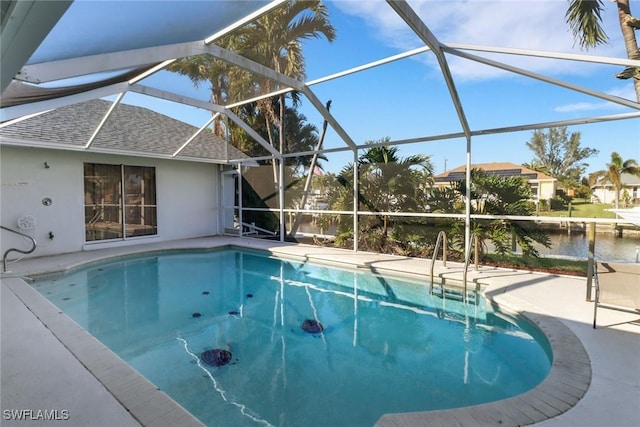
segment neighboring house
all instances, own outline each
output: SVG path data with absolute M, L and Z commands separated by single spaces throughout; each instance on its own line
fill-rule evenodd
M 620 205 L 623 206 L 625 190 L 629 197 L 629 202 L 633 205 L 640 204 L 640 177 L 630 174 L 621 174 L 622 190 L 620 193 Z M 592 199 L 601 203 L 607 203 L 611 204 L 615 203 L 615 187 L 609 182 L 605 182 L 601 181 L 591 187 L 592 193 Z
M 521 177 L 525 179 L 531 187 L 535 201 L 549 200 L 555 197 L 557 188 L 557 180 L 547 175 L 522 166 L 506 162 L 493 162 L 495 163 L 472 164 L 470 169 L 480 169 L 488 173 L 506 177 Z M 466 176 L 466 166 L 464 165 L 435 176 L 435 188 L 449 187 L 451 183 L 463 180 Z
M 233 202 L 235 177 L 230 160 L 247 159 L 244 154 L 208 131 L 198 132 L 198 128 L 147 109 L 121 103 L 108 115 L 112 103 L 104 100 L 94 100 L 59 108 L 34 116 L 0 125 L 1 225 L 31 235 L 39 244 L 32 257 L 103 247 L 132 244 L 141 239 L 161 241 L 221 234 L 233 215 Z M 29 248 L 24 239 L 3 230 L 1 243 L 3 252 L 12 247 Z

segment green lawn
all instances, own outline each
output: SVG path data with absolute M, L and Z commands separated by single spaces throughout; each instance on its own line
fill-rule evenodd
M 603 203 L 591 203 L 582 199 L 574 199 L 571 204 L 571 214 L 568 209 L 559 211 L 543 212 L 540 213 L 541 216 L 566 216 L 590 218 L 608 218 L 615 219 L 616 215 L 612 212 L 608 212 L 605 210 L 614 208 L 611 204 Z

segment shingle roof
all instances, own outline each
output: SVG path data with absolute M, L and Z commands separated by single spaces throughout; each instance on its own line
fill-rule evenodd
M 623 173 L 620 177 L 621 178 L 621 182 L 623 186 L 640 186 L 640 177 L 632 174 L 627 173 Z M 608 187 L 612 187 L 614 185 L 609 181 L 602 178 L 594 185 L 590 188 Z
M 527 179 L 546 180 L 554 180 L 554 178 L 526 167 L 507 162 L 494 162 L 490 163 L 471 164 L 472 169 L 477 168 L 489 173 L 497 174 L 503 176 L 521 176 Z M 436 182 L 449 182 L 464 179 L 466 170 L 466 165 L 463 165 L 440 174 L 435 177 Z
M 164 157 L 173 155 L 199 128 L 145 108 L 121 103 L 114 110 L 91 144 L 89 150 L 145 153 L 149 157 Z M 4 143 L 17 140 L 24 144 L 30 142 L 76 149 L 87 144 L 112 104 L 111 102 L 98 99 L 59 108 L 0 128 L 0 137 Z M 235 159 L 249 159 L 246 155 L 210 132 L 204 130 L 174 158 L 181 159 L 192 158 L 210 161 L 224 162 Z

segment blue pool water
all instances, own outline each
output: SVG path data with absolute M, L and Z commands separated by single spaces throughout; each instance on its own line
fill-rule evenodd
M 271 258 L 258 253 L 230 250 L 178 253 L 140 257 L 86 267 L 61 277 L 33 282 L 35 287 L 63 311 L 207 425 L 244 426 L 372 426 L 383 413 L 419 411 L 466 406 L 511 397 L 537 386 L 550 371 L 550 353 L 545 340 L 527 323 L 495 310 L 481 298 L 471 304 L 428 294 L 426 284 L 377 276 L 364 272 Z M 207 366 L 199 357 L 202 352 L 218 348 L 232 352 L 231 363 L 218 367 Z M 323 333 L 308 334 L 299 327 L 307 319 L 318 319 L 324 327 Z

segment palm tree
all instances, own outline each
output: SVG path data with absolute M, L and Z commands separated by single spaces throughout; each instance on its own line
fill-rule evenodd
M 277 9 L 216 42 L 219 46 L 233 51 L 272 68 L 278 72 L 300 80 L 305 79 L 305 64 L 301 41 L 305 39 L 325 37 L 331 43 L 335 38 L 335 29 L 329 22 L 327 8 L 320 0 L 291 0 L 282 7 Z M 236 101 L 242 96 L 246 97 L 270 92 L 277 89 L 272 81 L 265 79 L 257 81 L 247 72 L 209 55 L 201 55 L 176 61 L 168 70 L 188 76 L 196 86 L 205 82 L 211 83 L 212 102 L 222 105 Z M 279 139 L 279 151 L 283 153 L 285 146 L 285 120 L 287 116 L 284 94 L 274 99 L 266 99 L 258 102 L 258 108 L 262 114 L 254 117 L 262 118 L 265 124 L 263 128 L 271 145 L 276 147 L 275 137 Z M 216 121 L 215 132 L 222 136 L 220 122 Z M 278 173 L 274 163 L 274 180 L 277 188 Z M 294 92 L 291 97 L 297 104 L 297 96 Z M 274 131 L 273 124 L 278 127 L 279 131 Z
M 593 185 L 597 183 L 609 183 L 613 185 L 615 189 L 615 208 L 619 208 L 619 203 L 620 193 L 623 187 L 622 180 L 622 175 L 625 174 L 640 176 L 640 166 L 636 160 L 632 159 L 625 160 L 616 152 L 611 152 L 611 162 L 606 165 L 606 169 L 595 172 L 589 175 L 589 184 Z
M 514 216 L 531 216 L 531 188 L 525 179 L 521 177 L 504 177 L 488 173 L 480 169 L 471 169 L 471 185 L 472 213 L 485 215 Z M 537 257 L 538 253 L 535 247 L 536 242 L 548 248 L 550 244 L 549 235 L 543 230 L 539 229 L 533 221 L 520 221 L 497 219 L 476 219 L 475 224 L 476 232 L 482 241 L 487 239 L 492 242 L 497 253 L 506 254 L 514 240 L 522 249 L 523 255 Z M 454 187 L 460 199 L 466 194 L 466 179 L 456 183 Z
M 603 0 L 570 0 L 569 8 L 565 16 L 573 32 L 574 36 L 583 48 L 588 49 L 607 42 L 608 38 L 601 26 L 601 13 L 604 7 Z M 629 0 L 616 0 L 620 27 L 623 37 L 628 59 L 640 60 L 640 51 L 634 31 L 640 27 L 640 19 L 632 17 L 630 8 Z M 640 103 L 640 67 L 628 67 L 623 71 L 615 76 L 622 79 L 634 78 L 633 79 L 637 99 Z
M 243 36 L 246 45 L 245 54 L 250 58 L 269 67 L 282 74 L 301 80 L 305 79 L 305 63 L 301 41 L 305 39 L 325 37 L 331 43 L 335 38 L 335 30 L 329 21 L 326 6 L 319 0 L 291 0 L 282 7 L 260 18 L 249 26 Z M 273 147 L 277 147 L 271 125 L 279 126 L 279 152 L 283 152 L 285 145 L 285 95 L 279 95 L 277 104 L 271 100 L 264 100 L 259 102 L 259 107 L 263 112 L 266 122 L 269 141 Z M 259 90 L 263 93 L 268 93 L 276 89 L 273 82 L 266 78 L 257 83 Z M 277 187 L 277 172 L 274 160 L 274 181 Z M 297 101 L 294 93 L 293 100 Z
M 398 244 L 406 244 L 406 239 L 399 235 L 403 233 L 401 222 L 382 212 L 416 212 L 424 210 L 423 195 L 425 187 L 429 185 L 433 178 L 433 166 L 429 156 L 421 155 L 412 155 L 402 159 L 398 154 L 398 148 L 378 144 L 388 142 L 388 138 L 375 142 L 376 146 L 367 149 L 359 158 L 358 199 L 359 208 L 376 213 L 375 215 L 363 216 L 359 218 L 359 228 L 362 247 L 382 251 L 388 250 L 389 234 L 397 236 Z M 353 164 L 347 164 L 336 179 L 336 185 L 329 192 L 329 203 L 332 210 L 353 210 Z M 334 220 L 338 222 L 338 235 L 336 240 L 338 244 L 353 235 L 352 222 L 350 217 L 339 215 L 333 218 L 325 217 L 324 221 Z
M 187 76 L 196 87 L 208 82 L 211 90 L 211 102 L 218 105 L 224 105 L 239 100 L 240 94 L 248 79 L 248 73 L 224 61 L 220 60 L 209 54 L 205 54 L 179 59 L 172 63 L 167 69 L 172 72 Z M 216 41 L 217 45 L 226 49 L 236 51 L 242 48 L 242 38 L 237 34 L 232 34 Z M 224 137 L 224 132 L 221 125 L 221 117 L 214 121 L 214 133 L 220 137 Z
M 370 148 L 359 158 L 360 186 L 367 195 L 370 202 L 374 204 L 378 211 L 394 212 L 399 211 L 415 211 L 417 207 L 415 202 L 418 194 L 425 186 L 424 178 L 430 179 L 433 175 L 433 168 L 429 156 L 419 155 L 412 155 L 402 159 L 398 157 L 398 147 L 391 147 L 384 145 Z M 382 233 L 384 237 L 388 236 L 390 216 L 382 215 Z M 380 142 L 389 142 L 387 138 Z

